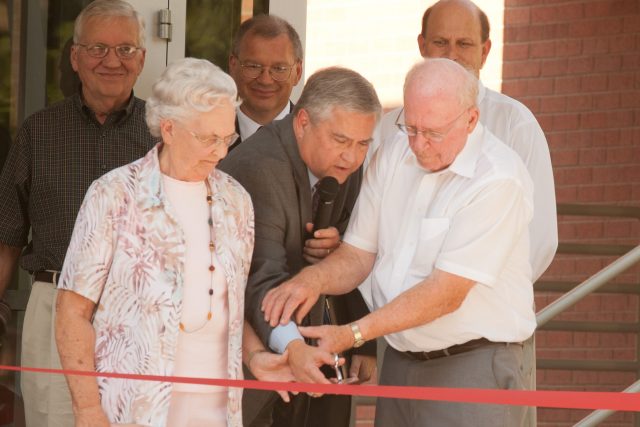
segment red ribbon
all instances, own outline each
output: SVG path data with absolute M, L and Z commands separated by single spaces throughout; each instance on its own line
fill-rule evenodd
M 479 389 L 443 388 L 426 387 L 365 385 L 312 384 L 292 382 L 271 382 L 252 380 L 232 380 L 167 376 L 113 373 L 8 366 L 0 365 L 0 371 L 26 371 L 30 372 L 139 380 L 209 385 L 266 390 L 277 390 L 314 393 L 422 400 L 445 401 L 472 403 L 516 405 L 556 408 L 583 409 L 602 409 L 618 411 L 640 411 L 640 393 L 594 392 L 559 391 L 531 391 Z

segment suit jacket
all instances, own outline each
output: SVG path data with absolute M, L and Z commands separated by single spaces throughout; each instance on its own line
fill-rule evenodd
M 242 136 L 240 130 L 240 126 L 238 117 L 236 114 L 235 125 L 235 132 L 239 135 L 240 135 L 236 141 L 228 148 L 228 152 L 230 152 L 237 147 L 243 142 Z M 293 101 L 289 101 L 289 110 L 293 112 L 294 105 Z
M 234 150 L 220 163 L 219 168 L 233 176 L 250 194 L 254 205 L 255 217 L 255 246 L 246 290 L 245 315 L 266 346 L 272 329 L 264 320 L 260 305 L 266 293 L 299 272 L 307 264 L 303 257 L 303 248 L 306 237 L 305 224 L 312 221 L 312 197 L 307 168 L 300 156 L 293 130 L 293 114 L 280 120 L 264 126 Z M 345 231 L 360 188 L 362 173 L 361 169 L 349 177 L 341 187 L 334 204 L 331 221 L 341 234 Z M 349 294 L 335 298 L 335 306 L 340 323 L 344 323 L 358 319 L 367 314 L 368 310 L 359 292 L 355 290 Z M 303 324 L 318 325 L 322 323 L 324 298 L 322 296 L 312 309 Z M 356 350 L 361 354 L 375 355 L 375 340 Z

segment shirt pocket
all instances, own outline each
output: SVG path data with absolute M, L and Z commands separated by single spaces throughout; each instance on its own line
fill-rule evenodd
M 440 252 L 445 238 L 449 229 L 450 223 L 449 218 L 424 218 L 421 222 L 417 241 L 415 254 L 410 269 L 413 273 L 425 277 L 431 273 L 438 255 Z

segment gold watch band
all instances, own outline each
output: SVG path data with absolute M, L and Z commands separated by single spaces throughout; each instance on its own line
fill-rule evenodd
M 361 346 L 365 343 L 365 341 L 359 327 L 357 323 L 354 322 L 349 325 L 353 334 L 354 337 L 354 341 L 353 348 L 357 348 Z

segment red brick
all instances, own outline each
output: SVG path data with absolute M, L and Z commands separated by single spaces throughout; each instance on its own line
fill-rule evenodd
M 556 201 L 559 203 L 575 203 L 578 199 L 578 186 L 570 186 L 560 187 L 560 188 L 556 186 Z M 638 192 L 640 196 L 640 189 L 639 187 Z M 562 270 L 563 272 L 566 270 Z
M 594 92 L 607 90 L 607 75 L 603 74 L 599 74 L 597 75 L 586 75 L 580 78 L 580 86 L 583 91 Z
M 581 94 L 577 95 L 566 96 L 567 104 L 567 112 L 573 112 L 573 111 L 577 112 L 591 110 L 593 107 L 592 95 L 587 95 Z
M 625 16 L 624 18 L 623 31 L 626 33 L 635 33 L 640 32 L 640 15 L 635 15 L 631 16 Z
M 541 69 L 541 76 L 563 76 L 568 74 L 568 58 L 555 58 L 553 59 L 548 59 L 542 60 Z
M 620 107 L 625 108 L 640 108 L 640 91 L 636 90 L 637 91 L 625 92 L 620 93 Z
M 562 96 L 556 96 L 552 97 L 548 97 L 536 98 L 540 100 L 540 112 L 547 113 L 561 112 L 565 112 L 567 108 L 567 101 L 566 97 Z
M 546 95 L 554 93 L 554 78 L 538 78 L 529 80 L 527 86 L 527 95 Z
M 582 202 L 598 202 L 602 201 L 604 192 L 604 187 L 601 185 L 592 185 L 588 186 L 579 186 L 577 189 L 577 201 Z
M 580 56 L 582 57 L 569 58 L 568 61 L 568 69 L 567 67 L 568 74 L 574 75 L 579 74 L 583 74 L 591 72 L 594 70 L 594 58 L 589 56 L 590 57 Z
M 567 145 L 574 148 L 578 148 L 591 147 L 593 139 L 593 132 L 588 130 L 581 130 L 576 132 L 568 132 L 566 135 L 566 139 Z
M 630 200 L 632 192 L 632 185 L 628 184 L 610 184 L 605 187 L 603 201 L 608 202 L 621 202 L 625 201 Z
M 617 166 L 614 170 L 610 167 L 606 167 L 594 168 L 593 173 L 593 178 L 595 182 L 608 183 L 635 182 L 640 182 L 640 168 L 635 165 L 628 166 Z
M 505 0 L 505 7 L 508 8 L 515 8 L 519 6 L 522 6 L 533 5 L 539 2 L 539 0 Z
M 537 23 L 532 20 L 533 25 L 529 26 L 528 37 L 529 41 L 543 40 L 547 40 L 559 38 L 560 36 L 565 37 L 568 33 L 566 30 L 566 24 L 549 24 L 543 23 L 543 25 L 534 25 Z
M 553 117 L 553 130 L 574 130 L 579 128 L 580 124 L 580 114 L 555 114 Z
M 631 72 L 622 72 L 620 73 L 610 74 L 609 79 L 608 89 L 611 91 L 629 91 L 635 89 L 636 79 L 635 73 Z
M 526 25 L 530 24 L 530 8 L 505 8 L 504 15 L 504 19 L 505 25 L 513 26 L 518 25 Z
M 540 108 L 540 98 L 538 97 L 525 97 L 527 98 L 522 98 L 521 101 L 525 106 L 535 114 L 541 111 Z
M 606 113 L 602 112 L 591 112 L 587 113 L 582 113 L 580 116 L 580 128 L 584 129 L 603 128 L 607 126 L 607 117 Z
M 603 93 L 599 94 L 593 94 L 593 108 L 596 110 L 606 110 L 618 108 L 620 107 L 620 93 Z
M 576 39 L 565 39 L 563 40 L 556 40 L 556 55 L 559 57 L 567 57 L 580 55 L 582 52 L 582 40 Z
M 556 93 L 561 94 L 571 93 L 572 94 L 580 92 L 580 83 L 581 85 L 580 79 L 570 76 L 568 77 L 557 77 L 554 84 Z
M 624 144 L 620 142 L 620 130 L 616 129 L 596 129 L 592 130 L 592 147 L 608 147 L 630 145 L 628 144 Z
M 604 228 L 602 222 L 588 222 L 584 223 L 576 224 L 576 231 L 579 236 L 583 239 L 596 239 L 602 237 Z M 584 183 L 589 183 L 588 181 Z
M 515 78 L 538 77 L 540 74 L 540 61 L 520 61 L 518 62 L 509 62 L 503 64 L 503 79 Z
M 601 342 L 604 347 L 623 348 L 629 348 L 630 345 L 629 334 L 621 333 L 606 333 L 602 335 Z M 627 299 L 626 295 L 616 295 L 616 299 L 623 302 Z M 623 305 L 626 307 L 626 304 Z
M 630 163 L 633 158 L 637 156 L 637 151 L 640 150 L 640 147 L 611 147 L 607 152 L 607 164 L 621 164 Z
M 515 43 L 511 43 L 505 45 L 503 49 L 503 61 L 512 61 L 525 60 L 529 58 L 529 44 Z
M 605 223 L 605 235 L 612 237 L 625 237 L 630 235 L 631 228 L 628 222 L 613 221 L 609 221 Z
M 640 53 L 634 53 L 626 53 L 622 55 L 622 64 L 620 68 L 622 70 L 629 70 L 634 71 L 640 68 Z
M 617 111 L 612 111 L 607 113 L 607 126 L 609 127 L 616 128 L 629 127 L 633 125 L 634 121 L 634 114 L 633 110 L 619 110 Z
M 609 371 L 607 372 L 599 372 L 599 384 L 611 384 L 615 385 L 622 384 L 631 384 L 634 380 L 634 373 L 622 372 Z M 630 383 L 629 378 L 632 378 Z
M 546 41 L 542 41 L 536 42 L 529 44 L 529 57 L 533 59 L 544 58 L 552 58 L 556 56 L 556 40 L 548 40 Z
M 579 164 L 584 165 L 595 165 L 604 164 L 606 161 L 606 149 L 602 148 L 597 148 L 593 149 L 582 149 L 579 154 Z
M 502 84 L 501 92 L 512 97 L 520 97 L 528 94 L 529 93 L 527 89 L 528 85 L 526 80 L 503 80 Z
M 552 385 L 562 385 L 571 384 L 572 376 L 572 372 L 570 371 L 556 370 L 553 375 L 549 375 L 547 379 L 547 384 Z
M 618 55 L 607 55 L 605 56 L 599 56 L 595 58 L 595 64 L 594 68 L 593 68 L 595 72 L 606 72 L 617 71 L 621 69 L 622 60 L 622 56 Z
M 610 38 L 609 43 L 609 53 L 623 53 L 634 52 L 636 43 L 636 39 L 635 35 L 631 34 L 622 34 Z
M 545 133 L 553 130 L 553 115 L 548 114 L 544 114 L 540 113 L 542 114 L 536 114 L 537 119 L 541 127 Z
M 593 55 L 605 53 L 609 53 L 609 42 L 608 38 L 593 38 L 584 40 L 582 48 L 582 53 L 585 55 Z
M 547 141 L 550 150 L 566 148 L 567 144 L 566 143 L 566 132 L 548 132 L 545 134 Z
M 640 128 L 634 127 L 632 128 L 620 129 L 620 133 L 618 139 L 618 145 L 637 145 L 640 140 Z
M 587 21 L 581 20 L 568 23 L 569 31 L 569 36 L 572 38 L 583 38 L 594 37 L 597 33 L 597 26 L 596 21 Z
M 623 33 L 624 21 L 620 16 L 615 18 L 603 19 L 596 21 L 596 36 L 606 36 Z

